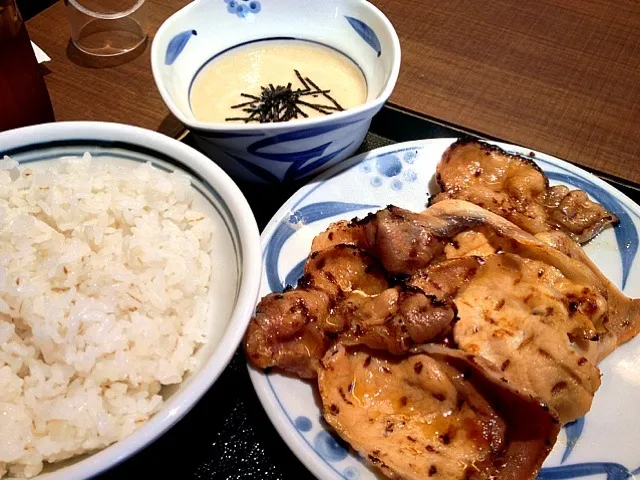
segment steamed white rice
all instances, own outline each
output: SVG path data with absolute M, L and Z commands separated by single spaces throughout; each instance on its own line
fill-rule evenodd
M 20 166 L 8 157 L 0 161 L 0 475 L 33 476 L 40 472 L 44 462 L 54 462 L 99 449 L 130 435 L 156 412 L 163 401 L 159 393 L 163 385 L 177 384 L 194 365 L 194 353 L 205 341 L 208 330 L 208 287 L 210 283 L 213 223 L 201 213 L 193 210 L 193 190 L 186 176 L 166 173 L 147 165 L 125 166 L 102 160 L 93 162 L 87 153 L 83 158 L 63 158 L 45 167 Z

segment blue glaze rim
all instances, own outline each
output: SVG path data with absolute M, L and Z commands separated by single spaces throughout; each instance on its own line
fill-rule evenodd
M 397 154 L 412 150 L 417 152 L 425 147 L 416 142 L 395 150 L 389 149 L 377 155 L 356 157 L 358 161 L 347 161 L 344 165 L 334 167 L 316 180 L 317 184 L 304 193 L 289 209 L 290 213 L 289 217 L 284 216 L 279 220 L 278 225 L 270 234 L 263 252 L 263 260 L 270 290 L 283 289 L 292 272 L 286 275 L 284 285 L 279 276 L 277 262 L 282 247 L 286 241 L 296 231 L 290 228 L 285 240 L 279 239 L 276 248 L 272 250 L 271 245 L 280 227 L 289 225 L 289 221 L 307 207 L 311 207 L 316 204 L 310 204 L 298 209 L 300 204 L 330 179 L 366 161 L 373 161 L 385 156 Z M 612 462 L 595 462 L 564 465 L 571 454 L 584 428 L 584 417 L 566 426 L 567 445 L 559 466 L 542 468 L 537 480 L 560 480 L 581 478 L 605 473 L 607 480 L 625 480 L 636 474 L 640 474 L 640 467 L 632 471 L 623 465 Z M 534 157 L 535 161 L 565 172 L 544 171 L 550 179 L 559 181 L 584 190 L 592 197 L 604 204 L 603 197 L 609 205 L 615 204 L 616 209 L 611 209 L 615 214 L 624 213 L 620 218 L 621 223 L 629 222 L 636 236 L 634 252 L 629 264 L 633 263 L 638 247 L 637 228 L 629 216 L 631 214 L 640 220 L 640 214 L 633 210 L 628 209 L 622 201 L 604 187 L 587 178 L 581 177 L 575 172 L 564 166 L 562 160 L 553 161 L 542 158 Z M 357 479 L 357 472 L 339 472 L 302 433 L 281 402 L 271 380 L 270 374 L 264 374 L 266 381 L 280 409 L 306 445 L 310 447 L 321 461 L 340 477 L 349 480 Z M 327 215 L 315 221 L 322 220 L 341 214 L 337 213 Z M 622 256 L 617 230 L 614 230 Z M 301 265 L 296 265 L 291 272 L 298 270 Z M 624 284 L 628 275 L 628 271 L 623 277 Z M 511 152 L 521 156 L 526 156 L 519 152 Z M 268 258 L 276 258 L 269 262 Z M 609 188 L 617 192 L 614 188 Z M 585 189 L 586 184 L 589 188 Z
M 365 87 L 368 98 L 369 88 L 369 82 L 364 72 L 358 63 L 349 55 L 337 48 L 320 41 L 288 36 L 278 36 L 276 37 L 268 37 L 246 41 L 229 47 L 217 53 L 204 62 L 196 71 L 192 78 L 188 89 L 187 96 L 189 100 L 189 107 L 191 110 L 191 91 L 196 80 L 204 68 L 205 68 L 212 62 L 219 57 L 233 50 L 255 43 L 275 41 L 299 41 L 319 45 L 330 49 L 338 53 L 348 59 L 360 72 L 365 82 Z

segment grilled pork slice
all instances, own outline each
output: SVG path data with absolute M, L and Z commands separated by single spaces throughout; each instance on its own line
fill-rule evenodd
M 472 255 L 442 260 L 434 263 L 424 268 L 417 271 L 411 276 L 407 282 L 409 286 L 417 287 L 426 293 L 432 295 L 441 300 L 455 298 L 458 292 L 473 280 L 479 269 L 486 263 L 484 257 Z
M 345 325 L 343 332 L 338 338 L 339 342 L 346 345 L 364 345 L 370 348 L 398 355 L 405 353 L 414 346 L 432 342 L 444 342 L 452 329 L 456 314 L 455 305 L 449 299 L 439 300 L 434 296 L 427 295 L 419 289 L 400 286 L 383 291 L 379 296 L 368 298 L 356 295 L 336 307 L 331 318 L 336 318 L 335 323 Z
M 259 306 L 246 337 L 247 354 L 257 367 L 278 366 L 306 378 L 314 377 L 323 354 L 334 344 L 362 345 L 399 355 L 416 344 L 433 342 L 456 345 L 469 353 L 485 356 L 514 384 L 530 390 L 556 410 L 564 423 L 585 414 L 600 383 L 597 363 L 622 343 L 640 332 L 640 302 L 625 297 L 591 263 L 577 244 L 560 232 L 542 232 L 543 242 L 500 216 L 466 201 L 444 199 L 419 215 L 391 206 L 361 221 L 335 224 L 314 240 L 314 250 L 305 266 L 305 275 L 295 290 L 266 297 Z M 407 286 L 391 285 L 412 273 Z M 334 245 L 333 241 L 351 241 L 353 245 Z M 385 266 L 393 269 L 395 277 L 387 277 Z M 419 239 L 412 248 L 411 239 L 415 236 Z M 381 263 L 373 255 L 385 259 Z
M 548 179 L 542 171 L 531 159 L 508 153 L 497 147 L 473 140 L 460 140 L 447 149 L 437 167 L 436 179 L 440 192 L 432 201 L 436 202 L 446 199 L 466 200 L 489 210 L 509 220 L 532 234 L 553 230 L 561 230 L 581 243 L 587 242 L 608 225 L 618 223 L 617 217 L 599 204 L 592 202 L 582 190 L 570 190 L 564 186 L 550 187 Z
M 245 336 L 245 350 L 250 361 L 258 368 L 278 367 L 304 378 L 315 378 L 318 363 L 333 341 L 332 336 L 344 330 L 343 326 L 332 326 L 329 317 L 337 302 L 344 300 L 350 293 L 367 296 L 379 294 L 388 287 L 387 278 L 377 259 L 355 246 L 337 245 L 311 255 L 306 264 L 304 274 L 295 289 L 279 293 L 269 294 L 260 301 Z
M 385 356 L 366 350 L 353 350 L 338 346 L 329 351 L 323 360 L 318 379 L 324 417 L 337 433 L 374 466 L 391 479 L 417 479 L 436 478 L 450 480 L 474 479 L 521 480 L 534 478 L 555 442 L 559 429 L 559 422 L 552 410 L 527 393 L 521 393 L 503 378 L 500 371 L 482 359 L 440 346 L 430 345 L 402 358 Z
M 601 324 L 608 311 L 608 304 L 603 295 L 592 287 L 571 282 L 556 268 L 543 262 L 527 259 L 511 253 L 504 253 L 478 257 L 465 257 L 448 260 L 430 266 L 416 273 L 409 282 L 428 292 L 435 291 L 443 297 L 452 299 L 458 308 L 459 318 L 453 330 L 453 340 L 460 349 L 487 359 L 500 368 L 505 378 L 515 385 L 536 393 L 556 411 L 563 422 L 569 422 L 582 416 L 590 410 L 594 395 L 600 385 L 600 373 L 596 365 L 597 358 L 587 358 L 588 346 L 598 338 L 597 325 Z
M 305 265 L 305 272 L 296 289 L 268 295 L 260 301 L 245 337 L 245 347 L 249 360 L 259 368 L 278 367 L 304 378 L 315 378 L 319 360 L 334 342 L 362 345 L 396 354 L 402 354 L 415 345 L 442 339 L 451 331 L 456 312 L 453 302 L 426 295 L 418 289 L 400 286 L 389 288 L 385 273 L 374 258 L 356 246 L 336 245 L 312 254 Z
M 431 294 L 435 284 L 452 298 L 458 309 L 459 320 L 454 327 L 454 342 L 464 351 L 484 357 L 500 368 L 507 379 L 515 385 L 533 391 L 557 412 L 562 422 L 569 422 L 589 412 L 594 394 L 600 384 L 600 375 L 596 365 L 617 346 L 635 336 L 640 330 L 640 304 L 619 292 L 588 259 L 576 243 L 560 232 L 540 234 L 549 241 L 542 242 L 499 216 L 466 202 L 449 200 L 435 204 L 423 214 L 448 220 L 457 225 L 464 221 L 476 225 L 481 221 L 482 226 L 463 232 L 452 240 L 458 248 L 446 247 L 445 252 L 450 259 L 427 267 L 414 275 L 409 283 Z
M 504 377 L 518 387 L 534 392 L 554 409 L 562 422 L 569 422 L 581 417 L 590 410 L 594 394 L 600 385 L 600 373 L 597 367 L 585 357 L 577 344 L 597 338 L 596 324 L 601 321 L 607 310 L 606 300 L 592 287 L 569 282 L 556 268 L 539 261 L 526 259 L 513 254 L 490 255 L 473 278 L 454 298 L 460 317 L 454 328 L 454 338 L 460 349 L 483 357 L 500 367 Z
M 319 234 L 312 243 L 312 251 L 318 251 L 339 243 L 356 245 L 377 257 L 388 272 L 393 275 L 409 275 L 426 266 L 442 253 L 449 239 L 470 226 L 465 222 L 458 224 L 447 219 L 426 216 L 393 206 L 387 207 L 362 219 L 349 222 L 343 221 L 332 224 L 326 231 Z
M 464 222 L 472 226 L 452 240 L 460 248 L 456 249 L 450 245 L 445 248 L 446 256 L 452 259 L 478 255 L 485 257 L 490 254 L 511 253 L 530 260 L 538 261 L 552 267 L 564 277 L 567 282 L 589 288 L 589 292 L 595 292 L 606 301 L 606 312 L 602 315 L 590 308 L 591 301 L 578 301 L 578 309 L 584 313 L 592 310 L 592 320 L 597 334 L 589 341 L 582 341 L 577 337 L 573 343 L 591 363 L 598 363 L 618 346 L 635 337 L 640 331 L 640 300 L 627 298 L 609 281 L 589 259 L 577 244 L 558 232 L 538 234 L 539 239 L 525 232 L 500 216 L 468 202 L 457 200 L 447 200 L 438 203 L 426 210 L 422 215 L 448 221 L 457 226 Z M 501 284 L 496 284 L 496 289 L 500 288 Z
M 569 257 L 578 261 L 589 268 L 600 280 L 606 290 L 606 296 L 608 303 L 608 314 L 602 321 L 602 325 L 607 334 L 602 337 L 600 346 L 592 355 L 594 361 L 599 362 L 615 349 L 619 345 L 628 341 L 636 336 L 640 328 L 638 324 L 640 317 L 640 299 L 631 299 L 623 294 L 598 268 L 589 258 L 581 247 L 573 240 L 562 232 L 546 232 L 535 236 L 541 241 L 559 250 Z

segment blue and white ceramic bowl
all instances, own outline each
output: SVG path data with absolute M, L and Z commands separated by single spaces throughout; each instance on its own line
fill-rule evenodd
M 400 47 L 397 35 L 389 20 L 374 6 L 365 0 L 196 0 L 169 18 L 159 29 L 152 46 L 152 65 L 155 81 L 164 100 L 173 114 L 192 130 L 199 148 L 218 163 L 235 178 L 247 181 L 271 184 L 295 181 L 315 174 L 350 156 L 358 147 L 366 134 L 372 118 L 390 96 L 398 76 L 400 64 Z M 307 40 L 327 45 L 350 57 L 363 71 L 368 87 L 368 101 L 361 106 L 325 117 L 273 124 L 243 124 L 207 123 L 196 120 L 190 108 L 189 93 L 195 77 L 203 65 L 217 55 L 241 44 L 275 38 Z
M 177 141 L 152 131 L 125 125 L 94 122 L 62 122 L 28 127 L 0 133 L 0 159 L 7 155 L 23 164 L 27 163 L 34 167 L 63 156 L 79 156 L 88 151 L 96 162 L 106 161 L 136 165 L 143 162 L 150 162 L 157 168 L 167 171 L 179 171 L 189 176 L 196 195 L 194 203 L 218 225 L 215 242 L 216 252 L 212 258 L 217 271 L 208 291 L 215 308 L 211 309 L 211 329 L 206 343 L 196 353 L 197 367 L 182 383 L 163 390 L 165 402 L 157 413 L 144 425 L 130 436 L 93 455 L 46 467 L 38 480 L 69 480 L 90 478 L 124 460 L 155 440 L 185 415 L 216 380 L 227 365 L 238 347 L 253 311 L 258 292 L 261 274 L 260 243 L 257 223 L 246 200 L 236 185 L 220 168 L 199 152 Z
M 263 259 L 262 295 L 281 290 L 287 285 L 294 285 L 300 276 L 314 236 L 326 229 L 332 221 L 361 217 L 391 204 L 416 211 L 424 210 L 428 199 L 437 163 L 454 139 L 436 139 L 393 145 L 350 159 L 326 172 L 296 193 L 275 215 L 262 233 Z M 586 416 L 564 427 L 538 478 L 542 480 L 588 479 L 593 480 L 629 480 L 640 476 L 640 416 L 637 411 L 640 394 L 640 337 L 620 347 L 600 364 L 603 377 L 591 410 Z M 275 371 L 267 373 L 250 368 L 251 380 L 266 411 L 277 430 L 292 450 L 319 480 L 375 480 L 381 477 L 323 422 L 315 385 Z M 640 233 L 640 206 L 605 182 L 574 166 L 551 156 L 535 153 L 535 160 L 553 183 L 581 189 L 618 216 L 620 225 L 607 229 L 585 246 L 585 251 L 607 277 L 632 298 L 640 298 L 640 257 L 638 253 Z M 531 150 L 506 144 L 497 144 L 503 149 L 527 156 Z

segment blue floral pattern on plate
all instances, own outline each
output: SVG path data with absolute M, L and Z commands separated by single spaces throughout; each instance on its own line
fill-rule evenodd
M 437 140 L 396 145 L 346 161 L 330 170 L 299 192 L 276 214 L 263 234 L 265 272 L 263 294 L 294 284 L 301 275 L 310 240 L 331 221 L 363 215 L 389 203 L 415 209 L 426 203 L 427 195 L 423 191 L 433 175 L 439 156 L 451 141 Z M 303 441 L 288 444 L 319 478 L 343 478 L 348 480 L 375 478 L 366 465 L 337 437 L 333 435 L 320 417 L 311 393 L 291 393 L 289 387 L 280 386 L 278 375 L 265 375 L 251 370 L 252 380 L 272 420 L 283 428 L 293 428 Z M 539 156 L 535 159 L 552 180 L 582 189 L 619 216 L 622 223 L 611 232 L 604 232 L 614 241 L 604 240 L 603 246 L 619 257 L 619 284 L 627 284 L 627 279 L 640 268 L 637 257 L 640 208 L 603 182 L 565 163 L 547 156 Z M 558 442 L 556 455 L 549 460 L 539 475 L 539 480 L 574 479 L 588 477 L 610 480 L 627 479 L 640 472 L 640 468 L 632 471 L 636 465 L 626 466 L 611 460 L 597 461 L 598 450 L 576 453 L 582 437 L 587 435 L 586 449 L 598 438 L 584 418 L 565 426 L 564 437 Z M 290 410 L 299 408 L 300 401 L 296 395 L 310 395 L 305 415 L 291 416 Z M 321 475 L 303 458 L 314 452 L 325 466 Z M 640 296 L 640 288 L 630 284 L 635 296 Z M 278 405 L 277 410 L 270 410 L 265 402 Z M 572 464 L 565 464 L 572 457 L 580 457 Z M 640 463 L 640 454 L 631 461 Z M 297 401 L 287 403 L 292 394 Z M 515 151 L 523 155 L 523 148 Z
M 223 0 L 227 5 L 227 11 L 232 14 L 234 14 L 241 18 L 246 18 L 250 14 L 258 14 L 262 8 L 261 4 L 259 0 Z
M 417 173 L 410 167 L 413 163 L 417 152 L 414 150 L 385 154 L 380 156 L 372 163 L 366 162 L 361 165 L 360 170 L 366 174 L 370 174 L 370 185 L 377 188 L 387 183 L 393 190 L 400 191 L 405 184 L 415 182 L 417 178 Z

